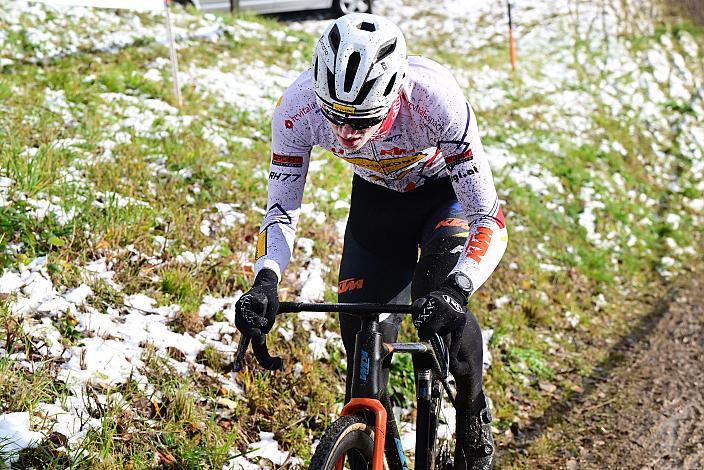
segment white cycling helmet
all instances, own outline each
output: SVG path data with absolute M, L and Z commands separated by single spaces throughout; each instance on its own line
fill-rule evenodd
M 319 105 L 325 116 L 334 123 L 376 124 L 384 118 L 398 95 L 407 75 L 408 65 L 406 43 L 401 30 L 390 21 L 380 16 L 362 13 L 343 15 L 327 28 L 316 44 L 313 57 L 314 86 Z

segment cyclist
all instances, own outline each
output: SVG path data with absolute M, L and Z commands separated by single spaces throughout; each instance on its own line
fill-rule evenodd
M 422 340 L 437 332 L 450 343 L 452 373 L 458 386 L 455 468 L 490 469 L 495 455 L 487 403 L 483 392 L 481 330 L 475 317 L 466 307 L 469 297 L 484 283 L 496 267 L 506 248 L 507 233 L 489 165 L 480 140 L 476 117 L 451 73 L 434 61 L 420 57 L 407 57 L 405 38 L 397 26 L 384 18 L 368 14 L 349 14 L 338 19 L 327 28 L 315 46 L 312 64 L 284 93 L 275 110 L 272 122 L 272 156 L 269 176 L 267 212 L 259 230 L 253 287 L 236 303 L 236 325 L 245 336 L 265 335 L 271 330 L 278 305 L 277 286 L 291 256 L 312 147 L 317 145 L 354 165 L 351 202 L 339 275 L 338 296 L 339 302 L 402 302 L 414 299 L 413 320 Z M 348 358 L 353 357 L 355 337 L 361 320 L 340 314 L 341 333 Z M 400 316 L 389 316 L 380 324 L 386 342 L 394 342 L 399 330 Z M 346 402 L 349 398 L 352 368 L 348 368 Z

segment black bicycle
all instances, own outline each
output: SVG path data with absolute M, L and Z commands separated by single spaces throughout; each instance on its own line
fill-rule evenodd
M 379 328 L 379 315 L 383 313 L 411 314 L 411 306 L 394 304 L 323 304 L 292 302 L 281 302 L 278 313 L 313 312 L 343 312 L 361 318 L 361 327 L 356 339 L 351 399 L 344 407 L 339 418 L 323 434 L 308 468 L 316 470 L 340 470 L 344 468 L 381 470 L 409 469 L 387 391 L 381 385 L 382 362 L 395 353 L 406 353 L 425 357 L 420 363 L 430 365 L 414 371 L 417 405 L 415 469 L 452 469 L 452 461 L 447 444 L 438 445 L 437 431 L 443 388 L 454 407 L 454 397 L 448 382 L 449 352 L 441 337 L 436 335 L 427 343 L 384 343 Z M 254 356 L 265 369 L 276 370 L 283 368 L 281 358 L 270 356 L 264 336 L 252 342 Z M 235 362 L 235 371 L 239 371 L 250 339 L 243 336 L 240 340 Z

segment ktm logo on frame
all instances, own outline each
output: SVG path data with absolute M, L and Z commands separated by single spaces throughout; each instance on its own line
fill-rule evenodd
M 351 278 L 344 280 L 340 281 L 338 285 L 338 294 L 354 290 L 362 289 L 364 283 L 364 279 L 359 279 Z
M 487 227 L 479 227 L 476 233 L 472 237 L 468 243 L 465 253 L 467 257 L 479 263 L 482 261 L 482 257 L 486 254 L 492 239 L 493 231 Z

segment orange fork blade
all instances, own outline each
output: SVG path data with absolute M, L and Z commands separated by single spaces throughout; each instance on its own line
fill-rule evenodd
M 351 415 L 363 411 L 369 411 L 373 412 L 375 416 L 374 431 L 374 441 L 372 463 L 372 470 L 383 470 L 385 433 L 386 429 L 387 415 L 386 410 L 379 400 L 366 398 L 354 398 L 342 409 L 341 416 Z M 341 459 L 336 462 L 336 470 L 338 470 L 337 466 L 341 460 L 344 465 L 344 459 Z
M 335 470 L 343 470 L 344 466 L 345 459 L 345 455 L 343 454 L 337 461 L 335 464 L 334 469 Z

